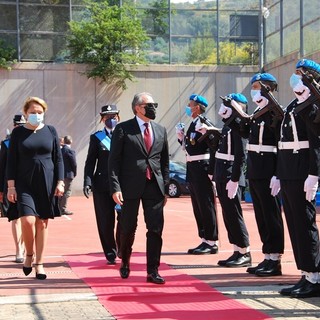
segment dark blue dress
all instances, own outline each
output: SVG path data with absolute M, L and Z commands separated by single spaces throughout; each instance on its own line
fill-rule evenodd
M 60 215 L 57 198 L 54 194 L 57 182 L 64 179 L 64 173 L 63 162 L 57 133 L 54 127 L 46 125 L 44 127 L 36 131 L 28 129 L 23 126 L 15 128 L 12 133 L 8 155 L 7 170 L 7 180 L 15 180 L 15 186 L 17 194 L 17 201 L 19 217 L 23 216 L 32 215 L 37 216 L 43 219 L 53 218 Z

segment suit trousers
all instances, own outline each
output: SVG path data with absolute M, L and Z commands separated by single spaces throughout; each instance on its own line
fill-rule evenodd
M 95 211 L 97 225 L 100 241 L 105 255 L 107 258 L 107 254 L 115 251 L 113 250 L 117 250 L 117 246 L 115 238 L 115 234 L 114 230 L 115 226 L 115 215 L 116 217 L 115 208 L 115 203 L 111 196 L 110 197 L 109 191 L 102 192 L 94 191 L 93 194 L 94 207 Z M 117 224 L 117 229 L 116 234 L 119 234 L 119 224 Z
M 281 180 L 281 191 L 282 195 L 284 212 L 286 219 L 293 250 L 296 263 L 298 269 L 308 272 L 320 272 L 320 249 L 319 234 L 316 219 L 316 212 L 315 199 L 311 203 L 305 199 L 304 184 L 304 180 Z
M 248 233 L 243 216 L 241 205 L 241 188 L 239 187 L 235 198 L 231 199 L 228 196 L 228 192 L 226 189 L 226 182 L 216 182 L 217 193 L 222 209 L 223 218 L 226 229 L 228 234 L 228 238 L 230 243 L 239 247 L 240 248 L 245 248 L 249 246 L 249 237 Z
M 278 253 L 282 254 L 284 250 L 284 230 L 283 221 L 281 213 L 281 205 L 279 196 L 273 197 L 271 194 L 270 183 L 270 179 L 249 179 L 249 186 L 252 199 L 255 216 L 260 238 L 262 242 L 262 252 L 266 254 L 274 253 Z
M 72 191 L 71 191 L 73 179 L 65 178 L 64 181 L 65 186 L 64 188 L 64 192 L 63 196 L 59 198 L 59 207 L 62 214 L 67 210 L 67 203 L 68 199 L 71 195 Z
M 121 236 L 121 253 L 123 264 L 129 263 L 132 247 L 137 226 L 139 207 L 141 201 L 147 230 L 146 239 L 147 271 L 147 273 L 157 272 L 160 264 L 161 251 L 162 247 L 162 234 L 164 223 L 163 206 L 164 208 L 164 196 L 161 192 L 155 178 L 151 180 L 147 180 L 145 188 L 141 198 L 132 199 L 124 198 L 121 215 L 120 214 Z

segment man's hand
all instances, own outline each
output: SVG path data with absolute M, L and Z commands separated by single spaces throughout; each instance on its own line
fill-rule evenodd
M 176 130 L 177 138 L 181 141 L 183 141 L 184 136 L 184 132 L 185 124 L 183 123 L 178 123 L 175 128 Z
M 122 192 L 118 191 L 118 192 L 113 193 L 112 197 L 115 202 L 116 203 L 120 205 L 123 205 L 123 199 Z
M 91 190 L 91 186 L 87 185 L 88 186 L 84 186 L 83 189 L 83 194 L 84 194 L 86 198 L 90 198 L 89 197 Z

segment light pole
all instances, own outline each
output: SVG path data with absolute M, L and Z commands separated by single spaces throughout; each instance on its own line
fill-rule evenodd
M 260 6 L 259 14 L 260 32 L 259 41 L 260 39 L 259 52 L 259 67 L 261 72 L 264 66 L 265 49 L 264 46 L 264 19 L 267 19 L 269 16 L 270 12 L 268 8 L 266 7 L 264 7 L 264 1 L 262 0 L 260 0 L 259 6 Z

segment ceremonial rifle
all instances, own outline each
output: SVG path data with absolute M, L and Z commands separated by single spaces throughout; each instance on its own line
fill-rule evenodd
M 203 140 L 207 140 L 206 141 L 211 148 L 213 148 L 217 146 L 220 138 L 221 136 L 221 129 L 216 128 L 212 122 L 209 119 L 202 115 L 198 115 L 198 117 L 201 123 L 202 123 L 209 127 L 210 129 L 198 139 L 198 142 L 202 142 Z

